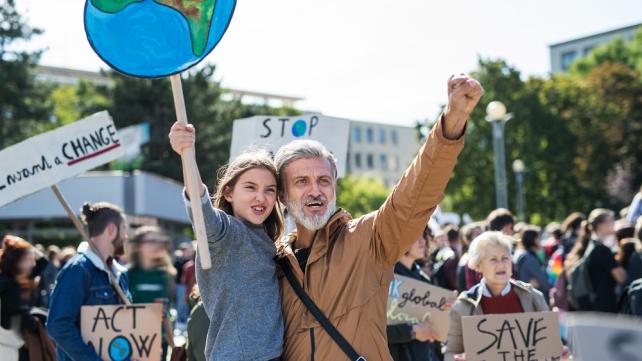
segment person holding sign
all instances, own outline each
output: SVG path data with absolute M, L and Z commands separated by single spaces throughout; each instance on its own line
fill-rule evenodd
M 203 270 L 200 260 L 201 252 L 197 252 L 196 272 L 201 298 L 210 321 L 206 340 L 205 355 L 207 360 L 266 360 L 279 359 L 282 352 L 284 328 L 274 259 L 276 252 L 275 242 L 283 231 L 282 214 L 277 199 L 277 173 L 270 156 L 266 151 L 257 150 L 244 153 L 235 158 L 224 170 L 212 203 L 208 190 L 198 175 L 200 200 L 204 217 L 212 268 Z M 195 130 L 192 125 L 183 125 L 177 122 L 172 126 L 169 136 L 172 148 L 179 154 L 195 146 Z M 189 216 L 193 221 L 193 213 L 187 196 L 190 191 L 186 183 L 184 197 Z
M 113 257 L 124 254 L 124 245 L 127 240 L 127 221 L 119 207 L 106 202 L 92 204 L 85 203 L 82 210 L 82 220 L 88 226 L 89 242 L 82 242 L 78 248 L 78 254 L 68 261 L 58 275 L 55 287 L 52 293 L 47 324 L 47 331 L 57 345 L 57 361 L 102 361 L 93 347 L 84 343 L 80 329 L 81 306 L 90 305 L 112 305 L 125 303 L 125 299 L 132 300 L 128 288 L 128 281 L 125 267 L 121 266 Z
M 354 360 L 361 356 L 369 361 L 391 360 L 386 338 L 386 306 L 395 263 L 419 237 L 428 220 L 443 197 L 443 193 L 463 145 L 467 119 L 483 94 L 483 90 L 479 82 L 462 74 L 448 80 L 448 104 L 445 111 L 435 124 L 426 142 L 391 194 L 379 209 L 355 220 L 345 211 L 335 209 L 337 170 L 335 158 L 321 143 L 308 140 L 296 140 L 284 146 L 274 155 L 281 188 L 280 197 L 296 224 L 296 230 L 280 241 L 278 262 L 283 273 L 280 277 L 284 319 L 286 327 L 284 360 L 345 360 L 347 355 Z
M 468 263 L 471 268 L 482 274 L 482 280 L 472 288 L 461 293 L 450 312 L 450 326 L 445 357 L 445 361 L 461 361 L 466 360 L 464 345 L 462 325 L 462 317 L 467 316 L 490 314 L 500 314 L 549 311 L 544 295 L 529 284 L 511 279 L 512 273 L 511 255 L 513 239 L 499 231 L 487 231 L 475 238 L 469 248 L 469 258 Z
M 433 347 L 439 348 L 441 344 L 433 342 L 438 339 L 438 335 L 432 326 L 431 319 L 425 321 L 414 325 L 408 323 L 392 325 L 387 325 L 387 332 L 388 344 L 393 361 L 436 361 L 440 359 L 437 355 L 442 354 Z M 427 226 L 423 233 L 411 247 L 399 260 L 395 266 L 394 271 L 395 274 L 418 280 L 427 283 L 431 283 L 430 277 L 423 272 L 417 261 L 425 257 L 426 245 L 426 234 L 430 232 Z M 449 300 L 444 309 L 446 312 L 451 308 L 456 296 L 456 292 L 454 292 L 455 296 Z

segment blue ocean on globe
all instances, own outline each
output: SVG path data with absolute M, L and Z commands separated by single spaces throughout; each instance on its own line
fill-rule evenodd
M 186 17 L 178 11 L 153 0 L 143 0 L 131 3 L 121 10 L 111 13 L 102 11 L 92 4 L 92 0 L 87 0 L 84 13 L 85 31 L 90 44 L 99 57 L 114 69 L 127 75 L 138 77 L 162 77 L 181 72 L 198 63 L 210 53 L 221 39 L 228 27 L 234 11 L 236 0 L 216 0 L 206 44 L 203 53 L 197 56 L 193 51 L 189 25 Z

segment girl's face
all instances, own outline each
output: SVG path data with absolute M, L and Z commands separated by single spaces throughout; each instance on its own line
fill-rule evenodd
M 27 254 L 19 261 L 18 266 L 18 270 L 19 274 L 25 276 L 31 274 L 32 271 L 36 264 L 35 260 L 35 256 L 34 252 L 31 250 L 27 252 Z
M 272 211 L 274 207 L 277 197 L 277 184 L 276 179 L 272 173 L 264 168 L 253 168 L 242 173 L 232 190 L 225 195 L 225 199 L 232 205 L 233 212 L 235 217 L 240 218 L 256 225 L 263 224 Z
M 512 275 L 512 264 L 510 255 L 507 250 L 500 246 L 489 246 L 477 268 L 477 271 L 481 273 L 489 286 L 504 287 Z

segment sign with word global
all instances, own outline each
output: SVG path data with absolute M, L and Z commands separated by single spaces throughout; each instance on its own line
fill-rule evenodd
M 462 317 L 464 345 L 467 361 L 561 361 L 562 347 L 559 322 L 557 312 L 533 312 L 531 313 L 497 314 Z
M 116 129 L 108 113 L 103 111 L 73 123 L 33 137 L 0 151 L 0 207 L 15 200 L 44 188 L 54 185 L 60 181 L 114 160 L 122 155 L 121 143 Z
M 161 350 L 162 336 L 161 332 L 162 304 L 136 304 L 132 305 L 117 305 L 83 306 L 81 310 L 81 332 L 83 341 L 93 347 L 102 360 L 122 361 L 134 360 L 139 361 L 159 361 L 161 357 Z
M 303 115 L 292 117 L 268 116 L 257 116 L 235 120 L 233 126 L 233 132 L 230 155 L 230 160 L 233 159 L 245 150 L 254 147 L 261 147 L 274 154 L 281 146 L 298 139 L 310 139 L 318 141 L 327 147 L 337 160 L 338 177 L 345 176 L 350 125 L 350 120 L 319 115 Z
M 416 324 L 429 320 L 433 328 L 439 336 L 439 341 L 445 341 L 448 335 L 449 321 L 449 311 L 446 310 L 446 305 L 449 298 L 454 297 L 454 292 L 441 288 L 407 277 L 396 275 L 390 285 L 388 302 L 387 307 L 387 321 L 388 325 L 404 324 Z

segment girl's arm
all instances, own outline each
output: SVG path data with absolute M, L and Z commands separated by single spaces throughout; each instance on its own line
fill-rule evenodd
M 183 125 L 177 122 L 175 122 L 170 129 L 169 138 L 172 149 L 180 155 L 187 149 L 194 148 L 195 144 L 195 129 L 192 124 Z M 195 162 L 192 167 L 196 173 L 198 182 L 200 184 L 199 195 L 203 196 L 205 192 L 205 187 L 203 184 L 197 164 Z M 183 167 L 183 179 L 187 181 L 187 167 Z M 187 194 L 190 194 L 189 185 L 185 181 L 185 186 Z

